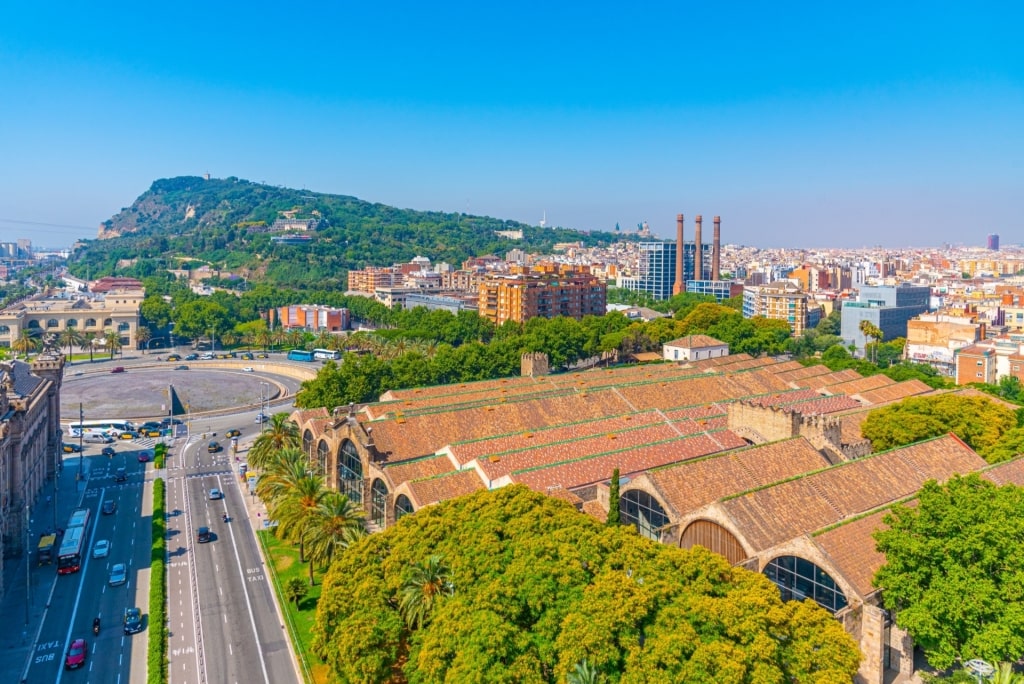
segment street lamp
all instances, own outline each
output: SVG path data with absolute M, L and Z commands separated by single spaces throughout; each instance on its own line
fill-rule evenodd
M 263 434 L 265 427 L 265 422 L 264 402 L 266 397 L 266 403 L 269 404 L 269 396 L 270 384 L 267 382 L 259 382 L 260 388 L 260 401 L 259 416 L 261 428 L 260 429 L 261 434 Z M 264 393 L 264 388 L 266 388 L 266 393 Z

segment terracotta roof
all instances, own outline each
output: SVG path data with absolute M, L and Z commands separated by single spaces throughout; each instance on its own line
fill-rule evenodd
M 595 499 L 584 502 L 582 506 L 583 512 L 603 523 L 607 520 L 607 512 L 601 504 Z
M 711 347 L 727 346 L 726 343 L 706 335 L 700 334 L 695 334 L 676 339 L 670 342 L 664 343 L 663 347 L 676 347 L 690 349 L 695 349 Z
M 918 379 L 911 379 L 869 391 L 859 393 L 859 397 L 870 404 L 883 404 L 901 400 L 906 398 L 931 392 L 932 388 Z
M 436 455 L 417 459 L 412 459 L 392 464 L 385 465 L 383 469 L 390 481 L 391 488 L 397 487 L 401 483 L 435 476 L 454 471 L 455 467 L 447 455 Z
M 878 374 L 866 377 L 861 377 L 848 381 L 828 386 L 827 391 L 832 394 L 842 394 L 851 395 L 889 385 L 895 384 L 895 381 L 882 374 Z
M 874 531 L 885 527 L 881 521 L 890 509 L 885 510 L 848 522 L 815 536 L 813 540 L 827 557 L 829 557 L 845 579 L 853 586 L 862 599 L 876 590 L 872 585 L 872 578 L 885 561 L 884 555 L 876 550 L 872 535 Z
M 1001 463 L 991 466 L 981 473 L 982 477 L 1000 486 L 1011 484 L 1019 486 L 1024 486 L 1024 458 L 1019 457 L 1013 460 Z
M 819 364 L 783 372 L 778 374 L 781 379 L 786 382 L 798 382 L 799 380 L 827 374 L 831 372 L 826 366 Z
M 460 470 L 440 476 L 412 482 L 408 485 L 412 499 L 416 509 L 484 489 L 484 485 L 475 470 Z

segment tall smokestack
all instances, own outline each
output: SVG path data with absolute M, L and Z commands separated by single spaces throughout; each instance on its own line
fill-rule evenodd
M 676 256 L 676 262 L 675 279 L 673 287 L 673 296 L 685 292 L 684 269 L 684 215 L 680 213 L 677 217 Z
M 702 237 L 702 216 L 698 214 L 695 218 L 696 227 L 695 228 L 695 247 L 694 270 L 694 280 L 703 280 L 703 260 Z
M 714 216 L 713 223 L 713 243 L 712 266 L 711 279 L 715 281 L 719 280 L 720 256 L 720 216 Z

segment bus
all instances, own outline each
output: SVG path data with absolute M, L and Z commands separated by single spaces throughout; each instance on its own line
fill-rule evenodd
M 314 360 L 314 352 L 297 349 L 293 349 L 288 352 L 287 357 L 288 360 L 310 362 Z
M 319 360 L 341 360 L 341 351 L 319 348 L 318 348 L 313 350 L 313 358 Z
M 88 508 L 83 508 L 79 509 L 75 509 L 72 513 L 67 524 L 67 528 L 82 527 L 86 527 L 89 521 L 90 511 Z
M 129 420 L 109 419 L 104 420 L 87 420 L 68 424 L 68 434 L 72 437 L 77 437 L 81 436 L 83 432 L 93 431 L 94 432 L 101 432 L 118 436 L 122 433 L 136 430 L 135 424 Z
M 73 527 L 65 529 L 63 538 L 58 555 L 57 570 L 58 574 L 71 574 L 79 571 L 82 563 L 82 556 L 86 538 L 86 527 Z

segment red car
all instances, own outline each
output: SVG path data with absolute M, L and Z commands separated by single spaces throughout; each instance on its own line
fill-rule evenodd
M 68 669 L 75 669 L 84 665 L 87 655 L 88 647 L 85 639 L 78 638 L 72 641 L 65 660 L 65 667 Z
M 138 461 L 142 463 L 147 463 L 150 459 L 150 454 L 147 452 L 141 452 L 138 456 Z

